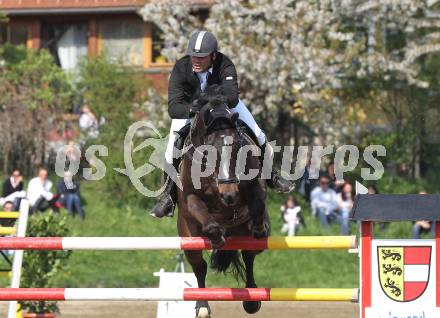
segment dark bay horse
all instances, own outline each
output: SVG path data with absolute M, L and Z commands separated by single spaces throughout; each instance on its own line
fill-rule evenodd
M 183 156 L 180 172 L 183 190 L 178 192 L 178 232 L 181 237 L 200 236 L 207 236 L 212 244 L 211 267 L 220 272 L 227 272 L 230 265 L 236 278 L 244 280 L 247 288 L 256 288 L 253 270 L 254 257 L 263 251 L 241 251 L 241 258 L 238 251 L 219 250 L 225 243 L 225 238 L 229 236 L 253 236 L 257 238 L 269 236 L 270 225 L 265 203 L 266 195 L 266 184 L 258 176 L 249 180 L 241 180 L 237 173 L 236 164 L 243 146 L 257 147 L 253 141 L 237 124 L 238 114 L 234 114 L 230 111 L 218 86 L 213 86 L 208 88 L 204 95 L 199 101 L 204 105 L 194 119 L 186 146 L 189 150 Z M 207 272 L 207 263 L 203 258 L 202 251 L 185 251 L 186 258 L 191 265 L 197 278 L 199 288 L 205 288 L 205 279 Z M 247 169 L 256 169 L 261 170 L 259 158 L 242 150 L 241 155 Z M 196 318 L 211 317 L 208 301 L 198 301 L 196 305 Z M 261 302 L 253 301 L 244 301 L 243 306 L 246 312 L 255 313 L 261 308 Z M 198 164 L 204 172 L 211 169 L 212 173 L 201 176 L 197 175 L 198 169 L 194 169 Z M 204 151 L 208 147 L 213 151 Z

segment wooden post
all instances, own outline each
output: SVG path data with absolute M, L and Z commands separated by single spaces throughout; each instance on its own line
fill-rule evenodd
M 152 24 L 148 22 L 144 22 L 143 39 L 143 55 L 144 61 L 143 65 L 145 69 L 149 68 L 152 62 L 152 53 L 153 49 L 152 44 Z
M 28 39 L 26 44 L 28 48 L 39 49 L 41 44 L 41 25 L 39 20 L 38 19 L 34 19 L 29 22 L 28 27 Z
M 98 26 L 96 18 L 92 18 L 89 20 L 88 27 L 89 31 L 88 32 L 88 56 L 90 57 L 97 56 L 99 52 L 98 51 Z
M 435 234 L 436 242 L 436 265 L 435 263 L 436 269 L 436 303 L 437 307 L 440 307 L 440 222 L 439 220 L 435 222 L 436 230 L 436 236 Z
M 361 318 L 365 318 L 365 307 L 371 307 L 371 264 L 372 246 L 373 224 L 371 221 L 361 221 L 361 238 L 360 242 L 361 246 L 360 255 L 361 258 L 360 263 L 360 273 L 361 303 Z

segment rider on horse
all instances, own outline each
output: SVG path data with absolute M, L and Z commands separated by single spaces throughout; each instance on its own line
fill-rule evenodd
M 218 51 L 217 41 L 214 35 L 207 31 L 196 31 L 191 36 L 189 42 L 186 56 L 177 61 L 172 71 L 169 82 L 168 95 L 169 114 L 172 120 L 168 143 L 165 155 L 166 165 L 174 165 L 174 171 L 178 171 L 179 160 L 173 159 L 173 152 L 176 139 L 176 133 L 180 131 L 179 142 L 185 139 L 190 129 L 181 130 L 200 109 L 200 104 L 197 99 L 207 86 L 215 84 L 222 86 L 229 107 L 232 112 L 239 114 L 239 118 L 248 126 L 255 136 L 262 152 L 260 157 L 262 163 L 266 150 L 273 155 L 273 151 L 266 141 L 266 136 L 257 124 L 249 110 L 239 98 L 239 92 L 237 74 L 233 62 L 225 55 Z M 177 198 L 177 187 L 172 178 L 165 178 L 167 183 L 164 191 L 150 215 L 157 217 L 173 216 Z M 282 192 L 290 192 L 293 188 L 293 183 L 279 176 L 277 172 L 273 170 L 270 177 L 267 181 L 268 186 Z

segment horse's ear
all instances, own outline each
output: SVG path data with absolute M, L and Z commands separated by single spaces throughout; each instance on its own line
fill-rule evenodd
M 235 123 L 237 120 L 239 116 L 239 114 L 238 113 L 234 113 L 233 115 L 232 113 L 231 119 L 232 123 Z

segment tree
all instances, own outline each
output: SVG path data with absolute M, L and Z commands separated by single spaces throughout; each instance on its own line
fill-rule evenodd
M 2 155 L 3 173 L 7 173 L 13 166 L 21 169 L 26 175 L 31 175 L 38 166 L 46 163 L 46 140 L 53 123 L 60 119 L 61 115 L 70 105 L 72 90 L 68 77 L 54 62 L 51 55 L 45 50 L 37 51 L 5 44 L 0 50 L 0 59 L 4 62 L 0 69 L 0 114 L 0 151 Z
M 352 97 L 356 99 L 372 90 L 384 90 L 397 85 L 408 87 L 426 87 L 430 84 L 421 79 L 419 61 L 422 56 L 439 50 L 438 22 L 435 18 L 435 7 L 438 1 L 386 0 L 253 0 L 249 1 L 232 0 L 215 3 L 211 8 L 210 15 L 204 26 L 215 33 L 219 39 L 221 50 L 233 58 L 239 75 L 241 97 L 251 109 L 263 119 L 261 123 L 272 138 L 285 128 L 279 123 L 301 121 L 311 126 L 324 142 L 343 142 L 345 131 L 351 131 L 358 123 L 347 120 L 348 105 Z M 189 8 L 180 2 L 168 0 L 147 4 L 141 12 L 145 20 L 155 22 L 164 32 L 168 44 L 176 43 L 173 50 L 162 50 L 171 62 L 179 51 L 183 55 L 189 32 L 196 25 L 193 19 L 188 16 Z

